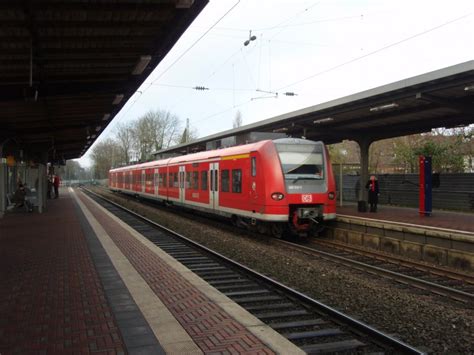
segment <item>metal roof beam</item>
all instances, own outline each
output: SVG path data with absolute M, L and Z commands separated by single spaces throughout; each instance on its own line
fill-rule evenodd
M 450 108 L 460 112 L 470 114 L 474 114 L 474 110 L 472 105 L 467 105 L 456 100 L 452 99 L 445 99 L 428 94 L 422 93 L 421 92 L 416 94 L 416 99 L 429 102 L 439 104 L 437 105 Z

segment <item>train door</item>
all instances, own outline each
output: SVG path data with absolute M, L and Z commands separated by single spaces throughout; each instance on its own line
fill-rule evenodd
M 185 199 L 185 166 L 179 166 L 179 201 L 182 203 L 184 203 Z
M 155 195 L 159 195 L 159 188 L 161 187 L 159 183 L 159 169 L 153 169 L 153 189 L 154 187 L 153 194 Z
M 218 209 L 219 205 L 219 186 L 218 182 L 219 170 L 219 163 L 210 163 L 209 168 L 210 183 L 209 196 L 210 206 L 213 210 Z
M 249 189 L 250 193 L 250 202 L 252 206 L 252 209 L 255 209 L 255 205 L 258 203 L 257 182 L 257 158 L 255 152 L 252 152 L 250 159 L 251 166 L 250 173 L 250 178 L 249 180 L 250 184 Z

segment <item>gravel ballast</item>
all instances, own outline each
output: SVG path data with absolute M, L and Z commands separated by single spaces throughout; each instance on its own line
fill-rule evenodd
M 305 294 L 364 322 L 409 344 L 427 352 L 439 354 L 474 354 L 474 316 L 473 305 L 467 306 L 454 303 L 440 297 L 423 294 L 411 288 L 404 288 L 390 281 L 344 267 L 294 251 L 282 249 L 274 239 L 263 236 L 254 236 L 240 230 L 227 230 L 213 226 L 213 221 L 200 218 L 192 220 L 189 213 L 184 217 L 178 215 L 179 210 L 173 209 L 169 211 L 144 205 L 137 201 L 125 199 L 120 195 L 106 192 L 107 197 L 201 244 Z

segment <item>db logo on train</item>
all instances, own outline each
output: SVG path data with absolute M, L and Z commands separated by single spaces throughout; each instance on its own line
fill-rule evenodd
M 312 201 L 312 195 L 308 194 L 310 195 L 307 194 L 303 194 L 302 197 L 302 202 L 305 203 L 311 203 Z

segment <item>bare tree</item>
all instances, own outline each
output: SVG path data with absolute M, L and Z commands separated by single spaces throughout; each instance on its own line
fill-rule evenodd
M 160 123 L 158 117 L 153 114 L 153 112 L 149 112 L 143 116 L 136 121 L 134 127 L 135 138 L 134 141 L 134 145 L 140 161 L 146 161 L 153 150 L 155 145 L 160 127 Z
M 107 178 L 108 172 L 112 167 L 112 163 L 115 152 L 119 150 L 120 148 L 117 142 L 112 139 L 107 139 L 107 140 L 100 142 L 96 144 L 92 151 L 91 158 L 93 162 L 93 169 L 95 173 L 94 177 L 98 179 L 102 179 Z
M 119 162 L 123 162 L 126 165 L 130 164 L 131 158 L 133 154 L 132 149 L 133 149 L 135 133 L 134 131 L 133 122 L 128 124 L 119 124 L 117 127 L 115 136 L 117 141 L 118 147 L 118 151 L 117 160 L 114 165 L 118 166 Z
M 233 128 L 237 128 L 242 126 L 243 122 L 241 113 L 238 109 L 234 118 L 233 124 Z
M 76 180 L 83 179 L 86 177 L 85 172 L 85 170 L 77 161 L 73 160 L 66 160 L 66 165 L 59 168 L 58 167 L 58 172 L 60 176 L 61 176 L 63 180 Z
M 182 125 L 178 117 L 167 111 L 161 110 L 147 112 L 144 116 L 140 117 L 134 124 L 133 129 L 134 137 L 133 142 L 133 146 L 140 160 L 144 161 L 148 160 L 153 152 L 162 149 L 167 148 L 171 145 L 179 143 L 181 137 L 180 133 Z

